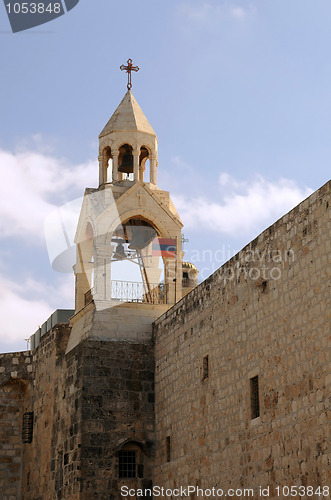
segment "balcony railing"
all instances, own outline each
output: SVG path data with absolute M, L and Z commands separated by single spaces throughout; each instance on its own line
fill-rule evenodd
M 141 282 L 133 282 L 113 280 L 111 283 L 111 300 L 121 302 L 129 302 L 159 304 L 165 303 L 164 284 L 150 284 L 149 289 Z M 93 288 L 85 293 L 85 305 L 93 301 Z

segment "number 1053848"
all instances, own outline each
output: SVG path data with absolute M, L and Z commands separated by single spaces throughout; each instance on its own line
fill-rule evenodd
M 6 4 L 6 9 L 7 7 L 8 14 L 42 14 L 46 13 L 53 14 L 51 13 L 57 14 L 61 13 L 62 4 L 58 2 L 44 2 L 46 3 L 41 2 L 31 3 L 26 2 L 20 3 L 16 2 L 14 3 L 10 3 Z
M 277 496 L 282 498 L 294 496 L 298 496 L 302 497 L 304 496 L 317 498 L 320 497 L 329 497 L 330 488 L 327 486 L 322 486 L 317 487 L 309 486 L 277 486 L 275 489 Z

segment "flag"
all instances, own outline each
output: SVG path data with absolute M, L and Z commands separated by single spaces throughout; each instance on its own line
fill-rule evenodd
M 156 238 L 152 241 L 152 256 L 158 256 L 171 258 L 175 258 L 176 254 L 176 239 Z

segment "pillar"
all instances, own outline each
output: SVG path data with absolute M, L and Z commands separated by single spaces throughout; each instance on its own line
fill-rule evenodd
M 157 185 L 157 162 L 155 157 L 151 156 L 150 159 L 150 182 L 155 185 Z
M 117 152 L 112 154 L 113 159 L 112 170 L 112 180 L 113 182 L 117 182 L 119 179 L 118 165 L 118 161 L 119 153 Z
M 103 178 L 104 174 L 103 169 L 103 155 L 99 155 L 98 157 L 99 167 L 99 186 L 103 184 Z
M 144 181 L 144 177 L 145 165 L 142 163 L 139 167 L 139 181 L 143 182 Z
M 133 160 L 134 176 L 134 180 L 135 182 L 139 181 L 139 162 L 140 150 L 134 150 L 133 153 Z
M 94 300 L 97 310 L 104 309 L 110 307 L 111 297 L 111 258 L 113 250 L 112 245 L 100 245 L 96 244 L 96 252 L 94 270 Z

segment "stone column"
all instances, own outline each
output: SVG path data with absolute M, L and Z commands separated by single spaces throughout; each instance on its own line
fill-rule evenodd
M 135 182 L 139 181 L 139 162 L 140 150 L 134 150 L 133 153 L 133 160 L 134 176 L 134 180 Z
M 103 184 L 103 179 L 104 175 L 103 168 L 103 155 L 99 155 L 98 157 L 99 167 L 99 186 Z
M 116 152 L 112 154 L 112 162 L 113 160 L 112 167 L 112 180 L 113 182 L 117 182 L 119 177 L 118 174 L 119 174 L 118 169 L 118 160 L 119 154 L 120 153 Z
M 143 164 L 142 163 L 139 167 L 139 181 L 143 182 L 144 181 L 144 177 L 145 165 Z
M 156 158 L 152 156 L 150 156 L 150 182 L 155 185 L 157 185 L 157 165 Z
M 165 283 L 166 299 L 166 304 L 174 304 L 176 300 L 176 260 L 173 258 L 163 258 L 164 264 Z
M 111 295 L 111 259 L 113 248 L 111 245 L 96 245 L 96 253 L 94 271 L 94 300 L 97 310 L 102 309 L 110 307 Z

